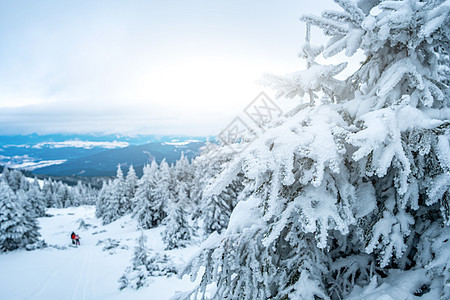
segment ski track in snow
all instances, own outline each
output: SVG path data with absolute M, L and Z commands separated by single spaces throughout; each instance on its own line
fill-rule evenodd
M 85 283 L 83 291 L 83 299 L 89 299 L 86 297 L 87 287 L 88 289 L 88 284 L 90 281 L 91 274 L 92 256 L 92 252 L 90 251 L 88 252 L 87 269 Z M 96 296 L 93 290 L 93 286 L 91 284 L 91 298 L 95 300 Z
M 41 297 L 47 290 L 50 284 L 54 282 L 54 281 L 57 277 L 57 275 L 60 275 L 61 271 L 66 269 L 67 267 L 68 266 L 64 263 L 60 263 L 56 268 L 55 267 L 51 273 L 40 286 L 39 289 L 31 293 L 31 296 L 27 297 L 24 298 L 27 299 L 40 299 L 43 297 Z M 69 260 L 67 263 L 71 263 L 75 260 L 80 256 L 79 252 L 77 255 L 73 255 Z
M 88 262 L 90 255 L 90 251 L 88 250 L 83 250 L 83 252 L 88 252 L 84 256 L 82 267 L 78 268 L 78 278 L 77 282 L 74 287 L 72 294 L 72 300 L 77 299 L 86 299 L 86 290 L 89 282 L 87 277 L 89 277 L 89 273 L 85 271 L 87 270 L 85 269 L 89 269 L 89 262 Z M 82 289 L 83 294 L 83 298 L 79 297 L 78 293 L 82 292 L 81 291 L 80 286 L 82 282 L 83 281 L 84 281 L 83 286 L 83 291 Z
M 192 290 L 193 284 L 188 277 L 180 280 L 175 277 L 156 277 L 148 279 L 149 286 L 138 290 L 129 289 L 119 290 L 118 280 L 130 262 L 135 244 L 135 239 L 139 236 L 140 232 L 136 230 L 137 224 L 129 215 L 105 226 L 94 216 L 95 206 L 86 206 L 61 209 L 49 209 L 49 214 L 53 216 L 39 219 L 40 230 L 42 237 L 50 245 L 58 247 L 10 253 L 0 256 L 0 300 L 26 299 L 31 300 L 86 300 L 111 300 L 134 299 L 139 300 L 150 299 L 161 300 L 170 299 L 177 290 Z M 155 251 L 163 251 L 164 246 L 160 237 L 161 227 L 144 231 L 149 241 L 149 247 Z M 185 255 L 189 256 L 197 250 L 195 246 L 167 253 L 177 261 L 182 261 Z M 75 247 L 70 243 L 69 234 L 75 228 L 83 238 L 82 245 Z M 111 238 L 119 241 L 120 246 L 111 250 L 105 251 L 101 242 Z M 86 229 L 78 229 L 80 220 L 84 220 L 91 227 Z

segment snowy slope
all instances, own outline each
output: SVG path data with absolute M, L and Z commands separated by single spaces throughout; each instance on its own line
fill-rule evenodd
M 186 275 L 181 281 L 175 276 L 169 278 L 163 277 L 151 277 L 149 286 L 136 291 L 128 289 L 122 291 L 118 289 L 118 280 L 130 262 L 139 232 L 135 221 L 127 216 L 105 226 L 101 226 L 101 221 L 95 218 L 95 206 L 83 206 L 82 207 L 61 209 L 50 209 L 46 212 L 54 216 L 49 218 L 40 218 L 41 234 L 50 247 L 44 249 L 32 251 L 17 251 L 0 255 L 0 283 L 1 299 L 151 299 L 168 299 L 174 295 L 176 291 L 185 291 L 191 289 L 194 285 Z M 153 229 L 143 231 L 148 238 L 147 247 L 155 251 L 163 251 L 164 246 L 160 237 L 160 233 L 163 228 Z M 176 265 L 184 264 L 186 258 L 199 249 L 195 246 L 185 249 L 168 251 L 164 252 L 172 257 Z M 77 248 L 71 246 L 69 235 L 73 230 L 81 236 L 81 245 Z M 119 246 L 111 250 L 103 251 L 106 239 L 114 239 L 119 242 Z M 81 219 L 87 224 L 88 228 L 78 230 Z

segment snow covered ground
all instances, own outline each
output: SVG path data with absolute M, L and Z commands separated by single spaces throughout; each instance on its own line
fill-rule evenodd
M 125 289 L 120 292 L 118 280 L 130 263 L 139 233 L 136 221 L 127 216 L 105 226 L 101 226 L 101 221 L 95 217 L 95 206 L 83 206 L 74 208 L 58 209 L 48 209 L 48 213 L 54 216 L 39 219 L 40 230 L 42 237 L 50 247 L 44 249 L 29 251 L 23 250 L 0 254 L 0 299 L 103 299 L 169 299 L 178 291 L 185 291 L 191 289 L 194 285 L 187 276 L 180 280 L 176 276 L 168 277 L 155 277 L 149 278 L 149 286 L 137 290 Z M 177 266 L 181 266 L 198 248 L 194 246 L 183 249 L 164 251 L 164 246 L 160 236 L 162 227 L 143 231 L 148 238 L 147 243 L 148 248 L 155 251 L 163 251 L 172 258 Z M 81 246 L 76 248 L 71 245 L 70 234 L 73 230 L 81 236 Z M 109 239 L 118 241 L 118 246 L 108 250 L 103 250 L 108 243 Z M 86 228 L 79 228 L 82 221 L 86 224 Z

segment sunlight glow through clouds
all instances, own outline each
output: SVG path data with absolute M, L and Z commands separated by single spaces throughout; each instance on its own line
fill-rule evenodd
M 264 73 L 284 74 L 296 71 L 305 66 L 296 56 L 304 37 L 304 25 L 298 20 L 302 13 L 317 13 L 331 0 L 323 0 L 320 5 L 294 0 L 281 3 L 271 0 L 242 2 L 235 0 L 213 2 L 198 0 L 187 3 L 176 1 L 157 2 L 136 0 L 123 1 L 78 1 L 69 3 L 52 0 L 44 0 L 39 2 L 29 1 L 25 3 L 0 2 L 0 134 L 76 132 L 138 132 L 186 134 L 215 134 L 237 115 L 263 90 L 270 96 L 271 92 L 256 83 Z
M 15 96 L 11 97 L 2 95 L 1 97 L 0 95 L 0 109 L 3 108 L 12 108 L 38 104 L 43 103 L 47 100 L 43 99 L 42 99 L 23 97 L 19 97 Z
M 165 103 L 169 103 L 178 107 L 189 109 L 191 107 L 200 110 L 204 108 L 224 104 L 224 106 L 232 106 L 231 109 L 245 99 L 249 92 L 254 90 L 255 81 L 261 76 L 261 70 L 251 62 L 241 61 L 235 58 L 211 57 L 193 57 L 185 60 L 171 63 L 161 67 L 156 70 L 150 70 L 140 88 L 136 90 L 136 99 L 146 99 L 155 98 Z

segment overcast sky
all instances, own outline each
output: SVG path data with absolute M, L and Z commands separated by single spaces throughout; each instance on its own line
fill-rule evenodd
M 0 1 L 0 134 L 55 133 L 136 133 L 214 135 L 245 108 L 260 91 L 272 92 L 254 83 L 265 73 L 283 74 L 304 68 L 304 63 L 296 57 L 304 38 L 304 25 L 298 19 L 304 13 L 320 14 L 321 10 L 337 7 L 331 0 L 305 1 L 228 0 L 180 1 L 107 0 L 103 1 L 18 0 L 14 1 Z

